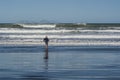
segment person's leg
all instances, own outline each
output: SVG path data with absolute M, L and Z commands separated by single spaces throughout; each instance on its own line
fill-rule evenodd
M 44 59 L 48 59 L 48 48 L 47 50 L 46 48 L 45 53 Z
M 45 55 L 44 59 L 48 59 L 48 43 L 46 41 L 45 46 L 46 47 L 45 52 L 46 52 Z
M 45 43 L 46 49 L 48 49 L 48 42 Z

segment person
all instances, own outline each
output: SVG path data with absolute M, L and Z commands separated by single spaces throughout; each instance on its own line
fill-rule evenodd
M 43 41 L 45 42 L 46 49 L 48 49 L 48 44 L 49 40 L 47 36 L 46 36 Z
M 45 47 L 46 47 L 44 59 L 48 59 L 48 44 L 49 40 L 47 36 L 42 40 L 45 42 Z

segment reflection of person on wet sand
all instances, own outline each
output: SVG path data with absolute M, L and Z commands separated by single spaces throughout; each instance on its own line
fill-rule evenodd
M 45 42 L 45 48 L 46 46 L 45 55 L 44 59 L 48 59 L 48 44 L 49 40 L 47 36 L 46 36 L 43 41 Z
M 45 59 L 44 61 L 45 65 L 44 69 L 45 69 L 46 72 L 48 69 L 48 59 Z

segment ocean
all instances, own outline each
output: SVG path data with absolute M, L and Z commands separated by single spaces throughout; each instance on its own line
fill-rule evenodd
M 119 60 L 120 54 L 120 28 L 115 26 L 104 27 L 103 27 L 99 29 L 94 28 L 94 29 L 74 27 L 72 28 L 56 27 L 55 24 L 41 24 L 32 25 L 20 24 L 24 27 L 22 28 L 14 28 L 12 27 L 0 28 L 0 80 L 119 80 L 120 78 L 120 58 Z M 45 50 L 43 39 L 46 35 L 47 35 L 50 40 L 49 44 L 48 51 Z M 48 59 L 44 59 L 44 57 L 46 53 L 50 54 Z

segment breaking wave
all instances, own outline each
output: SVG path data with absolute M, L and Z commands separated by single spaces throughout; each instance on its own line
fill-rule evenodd
M 25 28 L 55 28 L 56 26 L 56 24 L 41 24 L 35 25 L 37 24 L 33 25 L 35 24 L 19 24 L 19 25 L 24 27 Z

